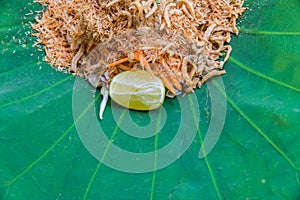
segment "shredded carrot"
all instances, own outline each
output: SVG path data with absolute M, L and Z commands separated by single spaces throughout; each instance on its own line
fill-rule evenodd
M 122 59 L 121 59 L 112 63 L 109 64 L 105 67 L 109 68 L 123 63 L 128 61 L 128 58 L 124 58 Z

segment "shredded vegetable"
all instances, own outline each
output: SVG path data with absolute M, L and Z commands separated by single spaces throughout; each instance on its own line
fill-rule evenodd
M 45 45 L 46 61 L 60 70 L 66 69 L 71 72 L 87 79 L 91 76 L 102 77 L 106 73 L 106 78 L 108 82 L 117 74 L 127 70 L 142 69 L 147 70 L 150 74 L 159 76 L 169 91 L 170 96 L 179 94 L 192 92 L 194 88 L 199 87 L 210 78 L 225 73 L 223 66 L 228 59 L 232 49 L 229 44 L 232 33 L 237 35 L 236 20 L 244 11 L 243 0 L 152 0 L 145 1 L 136 0 L 37 0 L 44 8 L 43 14 L 36 18 L 36 23 L 31 26 L 36 31 L 32 34 L 37 37 L 37 43 Z

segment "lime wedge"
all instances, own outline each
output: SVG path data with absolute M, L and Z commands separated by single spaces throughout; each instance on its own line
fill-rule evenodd
M 153 77 L 146 71 L 139 70 L 137 71 L 129 71 L 123 72 L 115 76 L 112 80 L 110 84 L 109 94 L 112 100 L 118 104 L 122 106 L 130 109 L 139 110 L 151 110 L 155 109 L 159 107 L 163 104 L 165 95 L 165 89 L 164 85 L 159 77 Z

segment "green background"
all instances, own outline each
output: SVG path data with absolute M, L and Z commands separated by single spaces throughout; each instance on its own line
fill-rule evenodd
M 16 0 L 8 1 L 0 0 L 0 158 L 0 199 L 219 199 L 300 199 L 300 122 L 300 0 L 248 0 L 244 5 L 249 7 L 238 24 L 240 31 L 239 37 L 233 36 L 232 42 L 233 52 L 225 67 L 228 73 L 222 76 L 226 88 L 227 114 L 225 124 L 220 138 L 214 148 L 205 159 L 198 159 L 199 150 L 210 120 L 210 101 L 206 85 L 196 92 L 200 108 L 199 130 L 196 138 L 182 157 L 164 169 L 152 172 L 139 174 L 125 173 L 107 167 L 90 155 L 79 139 L 72 113 L 72 94 L 75 78 L 71 75 L 57 72 L 43 61 L 44 53 L 32 47 L 35 38 L 30 37 L 31 29 L 29 23 L 34 22 L 35 12 L 41 8 L 27 0 Z M 178 101 L 167 99 L 163 107 L 170 113 L 166 125 L 157 136 L 143 140 L 130 137 L 117 128 L 117 123 L 111 117 L 110 103 L 104 115 L 104 120 L 98 123 L 117 146 L 136 152 L 148 152 L 163 147 L 173 138 L 177 127 L 176 120 L 179 114 Z M 131 112 L 132 117 L 140 126 L 149 123 L 148 113 L 138 112 Z M 94 104 L 98 110 L 99 97 Z

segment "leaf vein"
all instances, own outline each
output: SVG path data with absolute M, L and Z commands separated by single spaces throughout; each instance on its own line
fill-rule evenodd
M 114 129 L 111 137 L 108 144 L 107 145 L 104 151 L 101 159 L 99 163 L 98 163 L 96 168 L 90 179 L 84 194 L 83 200 L 86 200 L 89 192 L 91 188 L 92 184 L 94 181 L 99 171 L 101 166 L 102 166 L 103 160 L 105 159 L 105 155 L 106 156 L 110 146 L 111 145 L 114 138 L 119 129 L 119 126 L 117 125 Z M 122 121 L 124 117 L 126 112 L 124 111 L 123 111 L 117 123 L 117 124 L 120 124 Z
M 251 119 L 235 104 L 232 99 L 231 99 L 220 89 L 219 85 L 215 82 L 214 83 L 219 90 L 225 97 L 227 100 L 236 111 L 252 126 L 267 142 L 289 163 L 295 170 L 299 170 L 300 168 L 296 166 L 294 162 L 288 157 L 286 153 L 282 150 L 266 135 Z
M 300 32 L 288 32 L 272 31 L 266 31 L 254 30 L 241 28 L 238 30 L 242 33 L 250 34 L 259 35 L 270 35 L 287 36 L 300 36 Z
M 223 199 L 218 186 L 213 172 L 210 164 L 208 160 L 207 156 L 204 156 L 204 160 L 206 164 L 208 170 L 216 193 L 219 200 L 221 200 Z M 201 133 L 200 127 L 198 127 L 197 133 L 199 138 L 201 147 L 203 147 L 202 150 L 204 155 L 206 155 L 205 150 L 205 148 L 203 144 L 203 139 Z M 197 119 L 196 115 L 193 109 L 192 108 L 192 113 L 194 120 L 194 122 L 197 128 L 197 124 L 200 123 L 195 119 Z M 191 107 L 195 107 L 193 105 L 193 100 L 192 102 L 191 96 L 188 96 Z
M 53 88 L 58 86 L 68 80 L 70 80 L 70 77 L 68 77 L 66 78 L 61 80 L 52 85 L 37 92 L 23 98 L 15 100 L 16 101 L 12 101 L 8 103 L 0 105 L 0 109 L 1 108 L 14 104 L 22 102 L 37 96 L 48 91 Z
M 236 59 L 231 56 L 229 59 L 229 61 L 235 64 L 239 67 L 255 75 L 267 80 L 271 82 L 287 88 L 293 90 L 297 92 L 300 92 L 300 88 L 295 87 L 290 85 L 277 80 L 267 76 L 252 69 L 243 64 Z
M 16 182 L 19 178 L 25 174 L 31 169 L 44 158 L 62 141 L 69 133 L 75 126 L 75 125 L 82 117 L 88 110 L 92 105 L 94 105 L 95 100 L 93 100 L 89 105 L 79 116 L 73 123 L 51 146 L 39 157 L 28 166 L 22 171 L 14 178 L 10 181 L 8 182 L 8 186 L 9 186 Z
M 156 179 L 156 175 L 157 161 L 157 155 L 158 143 L 159 135 L 160 134 L 156 134 L 155 138 L 154 151 L 155 149 L 154 154 L 155 152 L 154 157 L 154 170 L 152 176 L 151 191 L 150 196 L 150 200 L 153 200 L 154 196 L 155 183 Z M 160 110 L 157 121 L 156 132 L 158 133 L 159 129 L 160 125 L 159 127 L 161 121 L 162 111 Z

